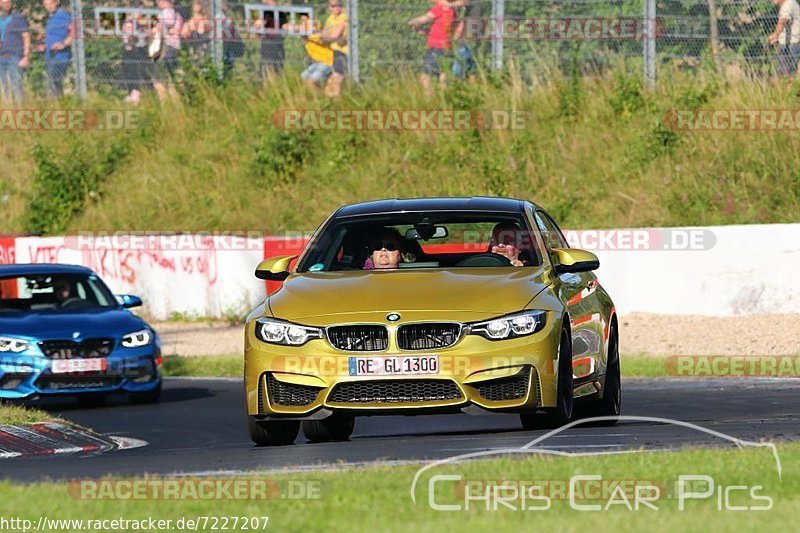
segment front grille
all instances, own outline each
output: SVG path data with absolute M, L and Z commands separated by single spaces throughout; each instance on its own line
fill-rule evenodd
M 40 348 L 47 358 L 54 359 L 91 358 L 106 357 L 111 353 L 114 347 L 114 339 L 108 338 L 90 338 L 79 342 L 71 340 L 51 340 L 39 342 Z
M 330 344 L 339 350 L 348 351 L 379 351 L 387 349 L 388 345 L 388 333 L 385 326 L 377 325 L 348 325 L 344 326 L 334 326 L 327 328 L 327 333 Z
M 328 402 L 342 404 L 393 403 L 419 403 L 439 401 L 457 400 L 463 397 L 461 392 L 454 382 L 449 380 L 386 380 L 384 381 L 366 381 L 341 383 L 336 385 L 328 397 Z
M 315 387 L 286 383 L 278 381 L 272 374 L 267 374 L 267 386 L 270 402 L 277 405 L 292 406 L 304 406 L 312 404 L 316 399 L 320 389 Z M 263 410 L 263 404 L 259 403 L 259 410 Z
M 514 376 L 506 377 L 487 381 L 474 384 L 473 386 L 481 397 L 489 401 L 504 401 L 524 398 L 527 392 L 530 374 L 530 368 L 526 368 Z
M 449 323 L 421 323 L 419 324 L 409 324 L 400 326 L 397 331 L 397 341 L 399 349 L 410 350 L 426 350 L 444 348 L 451 346 L 456 343 L 459 337 L 461 328 L 459 324 Z
M 36 387 L 42 390 L 88 389 L 91 388 L 107 388 L 117 386 L 120 382 L 122 377 L 116 376 L 97 376 L 75 375 L 62 375 L 58 376 L 52 375 L 42 375 L 35 383 Z

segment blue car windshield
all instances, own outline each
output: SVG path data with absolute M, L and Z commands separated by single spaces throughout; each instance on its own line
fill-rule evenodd
M 32 312 L 62 310 L 82 310 L 118 307 L 118 303 L 113 295 L 105 285 L 96 275 L 74 274 L 47 274 L 9 277 L 0 279 L 0 313 L 9 312 Z

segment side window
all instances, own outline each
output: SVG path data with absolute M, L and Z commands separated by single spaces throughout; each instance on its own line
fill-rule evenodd
M 535 217 L 536 223 L 549 249 L 556 248 L 569 248 L 569 245 L 558 227 L 546 213 L 537 210 L 535 213 Z

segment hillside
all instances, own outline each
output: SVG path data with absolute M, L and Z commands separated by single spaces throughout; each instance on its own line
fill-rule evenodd
M 456 85 L 430 98 L 424 96 L 413 78 L 348 90 L 342 100 L 332 103 L 300 85 L 293 74 L 264 87 L 191 84 L 175 102 L 148 101 L 138 108 L 138 129 L 121 132 L 0 132 L 0 232 L 41 232 L 53 234 L 83 230 L 257 230 L 271 232 L 314 229 L 327 213 L 344 203 L 377 198 L 440 195 L 490 195 L 523 197 L 542 203 L 566 228 L 796 222 L 800 211 L 800 140 L 795 132 L 753 131 L 676 131 L 665 125 L 664 115 L 672 109 L 792 109 L 800 104 L 800 84 L 782 86 L 742 81 L 734 83 L 674 75 L 653 94 L 642 90 L 637 76 L 565 80 L 549 85 L 524 86 L 516 79 L 482 81 L 475 85 Z M 520 110 L 528 113 L 524 129 L 497 131 L 281 131 L 272 126 L 272 116 L 278 110 L 331 109 L 452 109 L 472 110 Z M 120 102 L 96 97 L 85 105 L 92 109 L 124 109 Z M 54 104 L 41 102 L 32 107 L 52 108 Z

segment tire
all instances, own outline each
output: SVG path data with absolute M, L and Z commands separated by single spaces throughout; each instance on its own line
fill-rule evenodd
M 336 413 L 327 418 L 320 420 L 303 421 L 302 426 L 303 432 L 306 438 L 312 442 L 347 441 L 351 435 L 354 429 L 354 417 L 349 415 L 337 414 Z
M 76 398 L 80 406 L 86 408 L 103 406 L 107 403 L 108 397 L 107 393 L 85 393 L 76 395 Z
M 557 397 L 557 406 L 545 414 L 527 413 L 519 415 L 524 430 L 553 429 L 567 424 L 572 420 L 574 403 L 573 390 L 572 347 L 571 332 L 565 323 L 562 327 L 559 345 Z
M 612 325 L 609 338 L 609 344 L 608 363 L 603 391 L 603 397 L 592 402 L 584 407 L 581 411 L 581 418 L 598 417 L 615 417 L 612 419 L 595 422 L 591 425 L 610 427 L 617 424 L 621 410 L 622 400 L 621 379 L 618 334 L 616 325 Z
M 159 403 L 162 390 L 162 382 L 159 382 L 157 386 L 152 390 L 141 392 L 129 392 L 131 403 L 138 405 Z
M 258 446 L 272 446 L 289 445 L 293 443 L 299 433 L 300 425 L 300 421 L 261 421 L 257 420 L 252 416 L 248 416 L 248 430 L 252 441 Z

